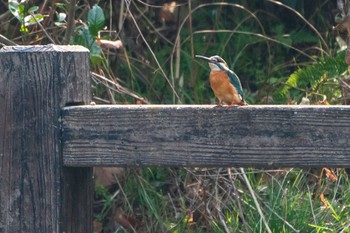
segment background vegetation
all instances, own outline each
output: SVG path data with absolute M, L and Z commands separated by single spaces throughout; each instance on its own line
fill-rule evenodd
M 0 42 L 5 45 L 58 44 L 80 44 L 90 49 L 94 98 L 96 103 L 179 104 L 212 104 L 216 101 L 208 83 L 208 67 L 206 63 L 194 58 L 195 54 L 210 56 L 217 54 L 240 76 L 248 104 L 348 104 L 349 84 L 347 66 L 345 62 L 346 35 L 339 34 L 339 30 L 333 30 L 338 9 L 335 1 L 325 0 L 287 0 L 280 2 L 271 0 L 259 1 L 179 1 L 74 1 L 49 1 L 25 0 L 20 2 L 10 0 L 0 2 Z M 336 170 L 283 169 L 271 171 L 250 169 L 246 170 L 230 168 L 210 169 L 198 169 L 154 168 L 118 170 L 101 168 L 96 170 L 97 184 L 96 189 L 95 232 L 346 232 L 350 232 L 349 201 L 349 180 L 346 171 L 340 169 Z

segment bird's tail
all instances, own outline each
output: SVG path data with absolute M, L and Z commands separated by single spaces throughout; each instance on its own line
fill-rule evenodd
M 248 106 L 247 102 L 244 100 L 242 100 L 240 104 L 240 106 Z

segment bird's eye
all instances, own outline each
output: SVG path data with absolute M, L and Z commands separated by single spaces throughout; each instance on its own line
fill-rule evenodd
M 214 59 L 217 60 L 215 61 L 219 63 L 222 62 L 222 59 L 218 57 Z

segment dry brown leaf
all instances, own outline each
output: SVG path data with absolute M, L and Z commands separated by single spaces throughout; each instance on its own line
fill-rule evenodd
M 325 172 L 327 178 L 332 181 L 335 182 L 337 181 L 337 177 L 335 173 L 333 173 L 335 172 L 327 168 L 323 168 Z
M 116 222 L 127 230 L 135 230 L 137 226 L 137 221 L 135 217 L 128 215 L 120 208 L 117 208 L 114 212 L 114 218 Z
M 93 231 L 98 233 L 102 232 L 102 228 L 103 224 L 102 223 L 97 221 L 93 221 Z
M 108 48 L 111 49 L 119 49 L 123 48 L 123 44 L 121 40 L 116 40 L 114 41 L 102 39 L 97 39 L 97 43 L 102 47 Z
M 163 4 L 162 8 L 159 15 L 161 21 L 164 22 L 174 21 L 174 13 L 177 6 L 176 2 L 175 1 L 171 1 L 173 2 Z
M 338 23 L 334 28 L 334 29 L 339 31 L 342 32 L 347 32 L 349 36 L 350 32 L 350 17 L 348 16 L 347 16 L 342 20 L 338 22 Z
M 109 187 L 117 183 L 115 177 L 115 176 L 119 176 L 124 173 L 124 169 L 123 168 L 115 167 L 95 167 L 94 170 L 95 183 L 98 185 L 102 185 L 108 187 Z
M 316 105 L 330 105 L 328 101 L 327 100 L 323 100 L 322 101 L 318 101 L 317 100 Z
M 187 226 L 190 227 L 194 226 L 196 223 L 194 220 L 193 213 L 193 211 L 189 210 L 187 212 Z
M 328 204 L 327 200 L 325 198 L 323 193 L 320 194 L 320 199 L 326 209 L 327 208 L 329 207 Z
M 346 51 L 345 61 L 347 65 L 350 65 L 350 50 L 349 52 L 350 47 L 349 49 L 350 46 L 348 44 L 348 47 Z

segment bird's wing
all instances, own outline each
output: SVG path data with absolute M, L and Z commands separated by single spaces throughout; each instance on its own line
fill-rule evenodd
M 231 70 L 225 66 L 220 65 L 222 64 L 217 64 L 221 70 L 227 71 L 226 72 L 230 79 L 231 84 L 235 87 L 238 93 L 242 97 L 242 101 L 243 99 L 244 94 L 243 93 L 243 89 L 240 80 L 236 74 Z

